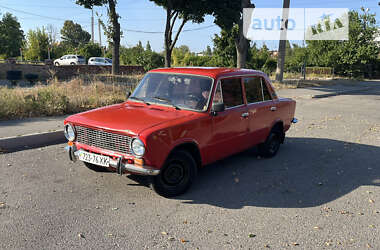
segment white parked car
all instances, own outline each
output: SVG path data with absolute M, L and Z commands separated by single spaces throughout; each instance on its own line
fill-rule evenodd
M 108 58 L 100 57 L 91 57 L 88 61 L 88 65 L 99 65 L 108 66 L 112 66 L 112 60 Z
M 53 61 L 55 66 L 66 65 L 81 65 L 86 64 L 85 58 L 83 56 L 77 55 L 65 55 L 60 58 Z

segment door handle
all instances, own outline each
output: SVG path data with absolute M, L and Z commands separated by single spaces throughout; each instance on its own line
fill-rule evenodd
M 272 111 L 276 111 L 277 109 L 278 108 L 274 106 L 269 109 Z
M 250 115 L 249 114 L 247 111 L 246 113 L 242 113 L 241 117 L 246 118 Z

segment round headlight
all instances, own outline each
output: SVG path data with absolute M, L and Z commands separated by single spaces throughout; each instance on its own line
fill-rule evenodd
M 132 153 L 136 156 L 138 157 L 142 157 L 144 155 L 145 151 L 145 146 L 144 144 L 140 139 L 137 138 L 133 139 L 133 140 L 131 144 Z
M 74 129 L 72 125 L 68 124 L 65 126 L 64 133 L 66 138 L 70 141 L 74 141 L 76 137 L 76 134 Z

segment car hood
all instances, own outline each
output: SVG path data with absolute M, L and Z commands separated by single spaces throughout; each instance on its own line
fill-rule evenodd
M 145 106 L 123 103 L 93 110 L 73 115 L 67 118 L 66 121 L 75 125 L 82 125 L 126 133 L 132 135 L 137 135 L 146 129 L 187 116 L 192 115 L 189 112 L 156 106 Z

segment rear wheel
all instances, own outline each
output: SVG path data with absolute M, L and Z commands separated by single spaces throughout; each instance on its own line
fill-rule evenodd
M 70 65 L 76 65 L 76 63 L 72 62 L 71 61 Z
M 59 66 L 61 65 L 57 62 L 56 61 L 55 66 Z
M 166 197 L 173 197 L 185 193 L 188 188 L 190 187 L 196 176 L 197 170 L 196 163 L 194 159 L 191 154 L 185 151 L 177 151 L 172 154 L 168 159 L 165 165 L 162 169 L 159 175 L 153 177 L 151 185 L 154 191 L 160 195 Z
M 279 130 L 280 129 L 272 129 L 265 142 L 261 144 L 258 146 L 259 152 L 260 155 L 264 157 L 269 158 L 274 157 L 277 153 L 283 140 L 284 136 L 284 132 Z

